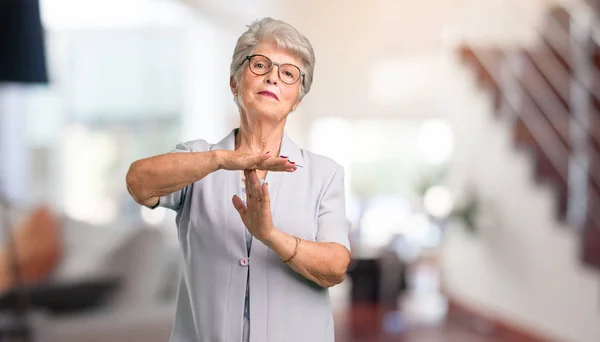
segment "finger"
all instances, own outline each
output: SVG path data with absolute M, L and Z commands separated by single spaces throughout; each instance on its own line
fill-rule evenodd
M 253 193 L 251 194 L 257 198 L 263 197 L 262 196 L 262 191 L 260 185 L 260 183 L 256 170 L 251 170 L 249 173 L 251 185 Z
M 281 169 L 280 171 L 291 172 L 293 172 L 297 170 L 297 166 L 292 162 L 287 162 Z
M 234 195 L 232 199 L 232 202 L 235 208 L 241 216 L 245 215 L 247 211 L 247 209 L 243 201 L 239 196 L 235 195 Z
M 280 158 L 273 158 L 273 157 L 263 161 L 262 165 L 270 167 L 280 165 L 285 165 L 287 162 L 287 160 Z
M 290 160 L 289 159 L 287 156 L 280 156 L 282 157 L 278 158 L 279 160 L 283 161 L 281 171 L 294 171 L 296 168 L 295 162 Z
M 245 175 L 246 197 L 246 204 L 248 208 L 253 208 L 258 200 L 262 196 L 257 190 L 253 183 L 253 175 L 256 176 L 256 170 L 245 170 Z
M 263 218 L 267 220 L 270 220 L 271 213 L 270 204 L 270 196 L 268 188 L 268 183 L 265 182 L 261 187 L 262 191 L 262 199 L 260 208 L 262 212 Z
M 297 170 L 297 167 L 294 162 L 288 162 L 285 166 L 285 171 L 292 172 Z
M 248 166 L 248 168 L 257 168 L 261 165 L 266 161 L 270 159 L 272 159 L 272 157 L 268 151 L 267 153 L 263 154 L 258 154 L 251 157 L 251 160 Z
M 268 206 L 270 205 L 270 195 L 268 189 L 268 184 L 266 181 L 262 186 L 262 198 L 264 203 Z
M 245 169 L 244 172 L 244 178 L 247 200 L 254 195 L 253 192 L 250 179 L 250 171 L 252 170 Z
M 294 171 L 295 163 L 289 161 L 285 159 L 277 158 L 271 158 L 271 159 L 264 162 L 263 163 L 259 169 L 270 171 Z

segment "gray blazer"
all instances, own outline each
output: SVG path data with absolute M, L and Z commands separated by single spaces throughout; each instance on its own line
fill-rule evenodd
M 250 342 L 334 342 L 334 331 L 332 309 L 328 290 L 313 283 L 283 264 L 275 253 L 255 238 L 249 256 L 246 248 L 245 227 L 231 201 L 232 195 L 239 194 L 241 171 L 219 170 L 177 192 L 160 198 L 159 205 L 175 210 L 179 239 L 183 253 L 183 268 L 179 286 L 174 326 L 170 342 L 238 342 L 242 340 L 243 315 L 246 282 L 249 278 L 250 300 Z M 274 224 L 280 230 L 310 241 L 339 243 L 350 249 L 348 236 L 350 224 L 345 214 L 344 169 L 331 159 L 301 149 L 284 134 L 280 153 L 301 166 L 294 173 L 271 172 L 267 173 Z M 234 130 L 217 144 L 210 144 L 203 140 L 196 140 L 177 145 L 175 152 L 196 152 L 217 149 L 234 149 Z

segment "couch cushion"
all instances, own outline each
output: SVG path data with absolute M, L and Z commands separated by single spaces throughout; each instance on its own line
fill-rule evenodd
M 131 234 L 126 227 L 112 226 L 96 226 L 64 216 L 62 218 L 62 236 L 64 248 L 64 253 L 62 261 L 54 273 L 53 278 L 59 281 L 67 281 L 70 279 L 75 279 L 98 276 L 112 273 L 111 267 L 106 261 L 127 235 Z
M 60 222 L 47 206 L 39 206 L 20 219 L 18 223 L 11 225 L 18 258 L 19 270 L 22 281 L 27 284 L 40 282 L 48 278 L 55 269 L 61 258 L 62 250 Z M 13 248 L 8 241 L 3 241 L 0 251 L 0 291 L 5 291 L 12 287 L 15 281 L 13 275 Z
M 163 233 L 155 228 L 143 227 L 135 230 L 121 241 L 117 247 L 113 250 L 106 260 L 106 264 L 110 267 L 111 273 L 121 277 L 119 288 L 111 302 L 111 306 L 129 308 L 137 306 L 145 306 L 154 304 L 158 298 L 163 277 L 166 255 L 166 246 Z

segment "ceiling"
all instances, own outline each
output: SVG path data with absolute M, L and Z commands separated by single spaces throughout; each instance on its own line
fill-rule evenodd
M 453 47 L 460 40 L 505 44 L 527 44 L 534 36 L 535 28 L 541 20 L 544 8 L 557 0 L 419 0 L 328 0 L 281 1 L 267 0 L 245 1 L 178 0 L 191 5 L 204 17 L 232 35 L 232 41 L 255 19 L 269 16 L 289 22 L 309 38 L 318 57 L 313 88 L 301 107 L 311 115 L 321 116 L 326 115 L 394 117 L 399 115 L 420 117 L 429 113 L 436 115 L 445 109 L 445 97 L 451 97 L 458 71 L 452 56 Z

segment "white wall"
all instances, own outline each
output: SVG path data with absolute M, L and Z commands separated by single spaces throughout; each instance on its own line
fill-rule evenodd
M 600 272 L 584 268 L 579 261 L 579 240 L 577 234 L 556 220 L 555 197 L 549 187 L 537 185 L 533 180 L 533 164 L 530 156 L 514 148 L 508 123 L 494 118 L 488 97 L 474 86 L 473 80 L 466 76 L 463 82 L 457 82 L 454 122 L 457 133 L 457 152 L 449 184 L 455 191 L 461 191 L 467 183 L 476 185 L 483 202 L 480 234 L 476 236 L 469 235 L 456 224 L 448 232 L 443 261 L 444 285 L 452 296 L 465 303 L 496 314 L 505 320 L 563 341 L 576 342 L 600 342 Z
M 202 15 L 198 14 L 185 25 L 185 39 L 183 59 L 184 78 L 183 109 L 181 119 L 181 140 L 186 141 L 201 138 L 216 144 L 223 137 L 234 127 L 233 123 L 238 121 L 238 116 L 229 85 L 229 65 L 236 38 L 215 26 L 209 19 Z

